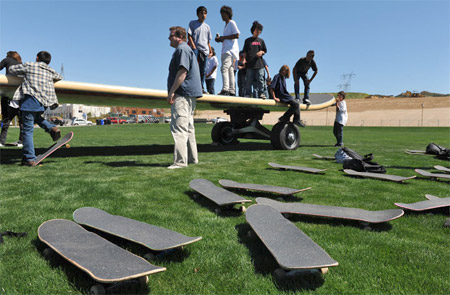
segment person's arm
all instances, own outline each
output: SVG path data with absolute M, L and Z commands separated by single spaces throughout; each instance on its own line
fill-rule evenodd
M 167 99 L 168 103 L 172 105 L 174 102 L 175 92 L 181 85 L 186 78 L 188 70 L 183 67 L 181 67 L 178 71 L 175 78 L 174 82 L 168 94 L 168 95 Z
M 211 70 L 205 77 L 208 78 L 209 77 L 213 74 L 217 67 L 217 65 L 215 65 Z
M 195 44 L 191 35 L 189 34 L 188 36 L 189 44 L 193 50 L 196 50 L 197 48 Z
M 233 35 L 221 36 L 217 38 L 216 39 L 217 42 L 223 42 L 225 40 L 230 40 L 237 39 L 239 38 L 239 34 L 231 34 Z
M 318 71 L 317 69 L 315 72 L 314 70 L 314 73 L 311 78 L 310 80 L 309 78 L 309 82 L 310 84 L 316 75 L 317 75 Z
M 269 90 L 273 98 L 276 102 L 280 102 L 280 99 L 275 96 L 275 92 L 273 88 L 269 88 Z
M 22 64 L 16 64 L 18 65 L 13 65 L 9 67 L 8 72 L 11 75 L 16 75 L 14 76 L 21 75 L 25 75 L 25 66 Z

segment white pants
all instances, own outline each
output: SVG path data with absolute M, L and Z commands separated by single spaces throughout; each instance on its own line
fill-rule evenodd
M 196 98 L 176 95 L 175 102 L 171 106 L 171 121 L 170 125 L 171 131 L 174 141 L 174 164 L 181 166 L 186 166 L 190 163 L 198 163 L 198 154 L 195 135 L 194 118 L 194 113 L 196 106 Z
M 235 88 L 235 76 L 233 64 L 234 59 L 232 55 L 228 54 L 222 54 L 221 57 L 221 63 L 222 61 L 221 70 L 223 83 L 223 87 L 222 89 L 223 91 L 227 91 L 231 93 L 236 93 Z

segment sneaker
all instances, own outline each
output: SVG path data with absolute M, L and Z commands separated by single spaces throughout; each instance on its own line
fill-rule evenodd
M 0 147 L 4 147 L 5 145 L 1 143 L 0 142 Z
M 201 92 L 204 94 L 208 94 L 210 93 L 204 90 Z
M 307 126 L 301 121 L 294 121 L 293 124 L 298 126 L 301 127 L 305 128 Z
M 333 146 L 338 147 L 343 147 L 343 144 L 341 143 L 337 143 Z
M 61 136 L 61 133 L 59 129 L 56 126 L 54 127 L 50 130 L 50 134 L 53 140 L 53 141 L 57 141 Z
M 309 106 L 311 103 L 312 102 L 308 99 L 303 99 L 303 103 Z
M 232 92 L 228 92 L 230 93 L 227 95 L 232 96 L 236 96 L 236 93 Z
M 229 96 L 231 94 L 227 91 L 225 90 L 221 90 L 223 91 L 220 91 L 217 95 Z
M 166 167 L 169 169 L 173 169 L 184 168 L 184 166 L 180 166 L 175 164 L 171 164 L 173 165 Z
M 261 99 L 265 99 L 263 100 L 267 99 L 266 95 L 262 93 L 259 97 Z
M 31 167 L 36 165 L 36 163 L 37 162 L 33 161 L 22 160 L 21 165 L 23 166 L 27 166 Z
M 23 147 L 23 146 L 22 142 L 21 142 L 18 141 L 13 144 L 17 147 Z

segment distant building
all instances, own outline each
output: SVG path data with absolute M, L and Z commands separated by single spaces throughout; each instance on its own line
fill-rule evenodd
M 47 109 L 44 114 L 47 118 L 50 117 L 60 117 L 66 120 L 74 118 L 82 118 L 87 119 L 88 113 L 92 117 L 101 117 L 110 113 L 111 111 L 111 107 L 88 106 L 80 104 L 64 104 L 53 110 Z
M 112 107 L 110 112 L 120 114 L 127 116 L 134 115 L 151 115 L 155 117 L 164 117 L 164 113 L 163 109 L 155 108 L 149 109 L 151 108 L 147 108 L 127 107 Z

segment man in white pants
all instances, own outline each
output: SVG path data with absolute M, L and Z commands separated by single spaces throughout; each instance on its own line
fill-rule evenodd
M 222 61 L 221 71 L 222 75 L 223 85 L 222 91 L 219 92 L 218 95 L 227 95 L 234 96 L 236 95 L 235 84 L 235 74 L 233 65 L 234 65 L 235 60 L 239 58 L 239 51 L 238 40 L 240 32 L 236 24 L 232 19 L 232 8 L 228 6 L 222 6 L 220 12 L 225 25 L 223 36 L 216 36 L 215 41 L 218 42 L 223 42 L 222 46 L 221 63 Z
M 174 139 L 174 163 L 167 168 L 171 169 L 188 167 L 188 163 L 198 163 L 198 154 L 195 136 L 194 119 L 194 113 L 196 105 L 196 98 L 202 97 L 202 87 L 200 78 L 198 62 L 194 53 L 186 42 L 187 38 L 185 29 L 179 26 L 170 28 L 170 46 L 175 48 L 169 67 L 169 73 L 167 82 L 168 92 L 167 100 L 171 107 L 171 132 Z

